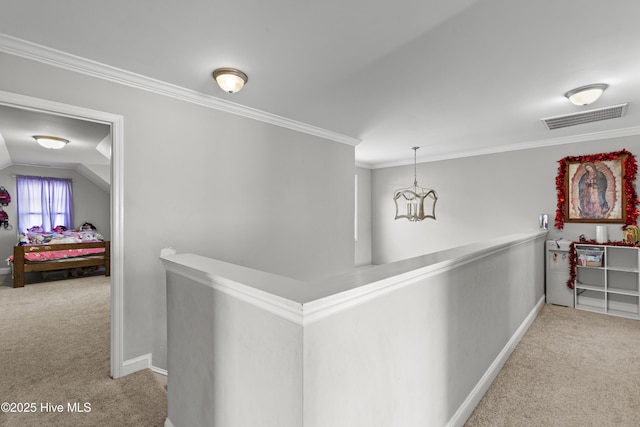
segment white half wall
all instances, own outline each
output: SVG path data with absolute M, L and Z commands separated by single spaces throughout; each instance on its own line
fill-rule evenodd
M 462 426 L 544 302 L 544 231 L 509 236 L 310 282 L 279 276 L 191 254 L 169 254 L 160 258 L 167 270 L 169 325 L 168 425 L 244 427 L 251 424 L 266 427 L 387 427 Z

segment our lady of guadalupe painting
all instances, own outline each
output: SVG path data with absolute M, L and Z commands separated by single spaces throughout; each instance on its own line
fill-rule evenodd
M 625 157 L 621 157 L 611 160 L 596 161 L 589 159 L 584 161 L 566 162 L 565 193 L 567 197 L 565 208 L 565 222 L 606 222 L 621 223 L 625 222 L 626 204 L 623 191 L 624 163 Z

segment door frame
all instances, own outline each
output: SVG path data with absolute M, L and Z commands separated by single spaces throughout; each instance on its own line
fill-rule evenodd
M 0 104 L 17 108 L 53 114 L 87 121 L 91 121 L 110 125 L 112 141 L 111 152 L 111 188 L 110 192 L 111 250 L 110 307 L 110 375 L 114 378 L 118 378 L 124 375 L 123 326 L 123 285 L 124 281 L 123 264 L 124 257 L 123 248 L 124 215 L 123 206 L 123 170 L 124 120 L 123 116 L 23 95 L 4 91 L 0 91 Z

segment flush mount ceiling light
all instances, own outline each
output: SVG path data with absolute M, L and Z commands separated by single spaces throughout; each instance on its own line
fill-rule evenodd
M 584 86 L 568 91 L 565 95 L 573 104 L 581 106 L 587 105 L 591 104 L 597 100 L 608 87 L 608 84 L 593 84 Z
M 422 221 L 423 219 L 430 218 L 435 220 L 435 205 L 437 201 L 437 195 L 435 190 L 419 187 L 417 182 L 416 167 L 416 155 L 418 147 L 413 147 L 414 153 L 414 181 L 413 186 L 406 188 L 397 190 L 394 194 L 394 200 L 396 208 L 396 212 L 395 219 L 406 218 L 412 222 Z M 401 210 L 405 209 L 406 204 L 406 212 L 401 214 Z
M 69 140 L 53 136 L 41 135 L 34 135 L 33 138 L 43 147 L 50 149 L 60 149 L 64 147 L 69 143 Z
M 232 68 L 220 68 L 213 71 L 213 77 L 221 89 L 229 93 L 234 93 L 240 91 L 247 82 L 248 78 L 246 74 L 239 70 Z

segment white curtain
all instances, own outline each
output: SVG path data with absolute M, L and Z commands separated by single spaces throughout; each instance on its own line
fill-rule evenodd
M 35 226 L 41 226 L 44 231 L 50 231 L 58 225 L 62 225 L 69 229 L 73 228 L 73 210 L 72 183 L 71 179 L 45 177 L 25 176 L 17 175 L 17 204 L 19 232 L 24 232 L 28 229 Z

